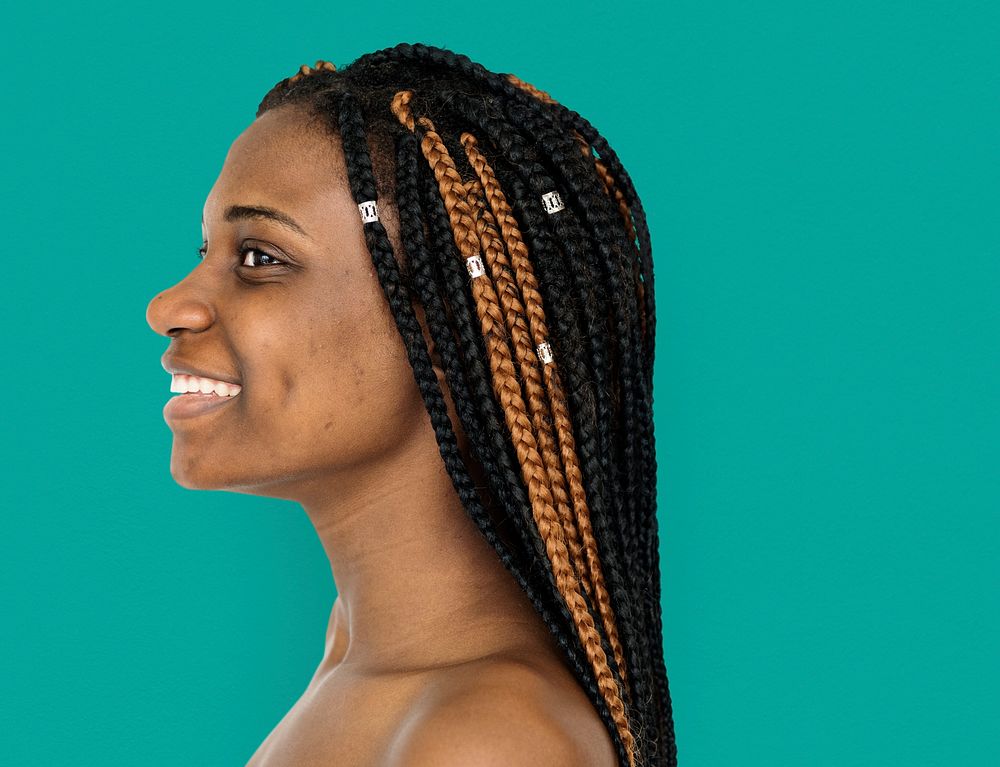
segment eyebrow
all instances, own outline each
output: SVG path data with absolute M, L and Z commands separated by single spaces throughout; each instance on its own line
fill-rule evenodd
M 264 206 L 244 205 L 231 205 L 225 210 L 224 219 L 228 222 L 234 222 L 239 220 L 258 219 L 265 219 L 273 221 L 302 235 L 311 239 L 310 235 L 290 216 L 278 210 Z

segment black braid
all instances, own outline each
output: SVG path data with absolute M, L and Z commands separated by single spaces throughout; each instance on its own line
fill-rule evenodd
M 652 377 L 655 319 L 651 249 L 645 215 L 631 179 L 604 138 L 583 117 L 561 105 L 545 103 L 511 81 L 454 52 L 417 44 L 403 44 L 363 56 L 339 71 L 319 69 L 309 75 L 281 80 L 261 101 L 257 115 L 286 103 L 307 104 L 328 130 L 341 135 L 352 193 L 358 203 L 392 192 L 398 206 L 403 250 L 397 257 L 381 222 L 364 223 L 366 241 L 429 414 L 446 468 L 467 511 L 544 620 L 609 731 L 622 765 L 628 764 L 623 742 L 595 680 L 537 530 L 500 405 L 491 391 L 490 372 L 465 270 L 432 172 L 419 157 L 418 135 L 403 128 L 388 106 L 397 90 L 413 90 L 413 113 L 430 115 L 465 179 L 474 177 L 457 138 L 463 129 L 474 132 L 509 201 L 529 251 L 543 301 L 553 349 L 564 383 L 591 519 L 629 673 L 632 698 L 626 709 L 636 740 L 639 765 L 676 767 L 672 711 L 663 657 L 656 496 L 656 465 L 652 423 Z M 457 442 L 412 300 L 421 305 L 472 453 L 468 458 L 487 467 L 488 488 L 476 489 Z M 617 204 L 606 195 L 592 158 L 584 156 L 570 133 L 575 130 L 592 146 L 625 198 L 638 241 L 627 236 Z M 551 216 L 540 206 L 541 193 L 558 189 L 566 208 Z M 605 632 L 598 631 L 613 669 Z M 645 289 L 638 302 L 636 275 Z
M 627 528 L 635 534 L 628 547 L 637 553 L 641 563 L 641 571 L 652 577 L 638 583 L 649 634 L 662 636 L 659 600 L 660 593 L 658 563 L 654 571 L 654 546 L 658 546 L 655 517 L 655 447 L 652 434 L 652 396 L 651 375 L 638 374 L 634 357 L 644 353 L 637 316 L 638 308 L 631 299 L 613 303 L 617 337 L 622 340 L 621 373 L 624 417 L 618 433 L 623 438 L 624 448 L 621 460 L 626 473 L 625 486 L 646 491 L 641 503 L 626 509 L 629 518 Z M 577 174 L 579 152 L 574 142 L 564 133 L 554 129 L 551 116 L 513 103 L 509 110 L 512 124 L 535 136 L 553 166 L 565 172 L 561 178 L 572 189 L 568 199 L 578 203 L 584 219 L 590 222 L 589 231 L 594 234 L 593 245 L 605 255 L 598 263 L 608 266 L 603 276 L 611 282 L 615 296 L 632 296 L 626 284 L 631 270 L 622 257 L 630 251 L 624 236 L 624 230 L 617 226 L 618 215 L 600 189 L 594 174 Z M 657 701 L 669 706 L 669 694 L 661 652 L 652 652 L 657 667 L 656 682 L 661 691 Z M 599 234 L 609 231 L 623 236 L 609 244 Z M 652 371 L 652 360 L 639 361 L 638 369 Z M 636 479 L 640 467 L 648 479 L 644 487 Z M 660 626 L 656 631 L 649 631 L 654 622 Z M 641 424 L 640 428 L 629 428 L 633 424 Z
M 589 286 L 609 278 L 606 273 L 595 279 L 589 267 L 598 268 L 575 219 L 569 209 L 553 216 L 544 213 L 538 200 L 543 192 L 556 187 L 539 163 L 525 163 L 527 170 L 517 162 L 530 153 L 517 136 L 502 124 L 489 118 L 483 100 L 466 97 L 460 93 L 449 93 L 448 104 L 457 110 L 465 110 L 466 118 L 484 131 L 489 140 L 495 144 L 504 162 L 520 168 L 522 177 L 509 177 L 497 170 L 502 183 L 515 191 L 518 212 L 526 225 L 525 235 L 536 261 L 547 306 L 557 306 L 556 312 L 549 310 L 549 316 L 562 317 L 565 311 L 564 302 L 570 293 L 561 281 L 564 271 L 574 277 L 577 293 L 586 292 L 583 306 L 603 307 L 598 311 L 583 312 L 588 342 L 594 354 L 591 361 L 595 370 L 603 369 L 602 350 L 608 344 L 609 332 L 596 323 L 606 310 Z M 618 545 L 619 556 L 612 546 L 601 547 L 601 557 L 607 568 L 609 583 L 622 584 L 618 563 L 625 551 L 638 551 L 641 543 L 634 532 L 642 526 L 635 520 L 635 514 L 618 508 L 623 496 L 616 490 L 623 481 L 629 487 L 636 487 L 634 452 L 635 442 L 628 438 L 638 431 L 627 427 L 636 420 L 627 407 L 620 427 L 611 432 L 625 443 L 625 448 L 615 452 L 615 459 L 605 457 L 603 464 L 618 468 L 625 466 L 632 468 L 628 475 L 610 483 L 614 490 L 611 496 L 617 503 L 610 519 L 620 541 L 622 525 L 616 523 L 622 513 L 628 514 L 624 529 L 634 533 L 626 542 Z M 631 626 L 633 610 L 646 610 L 648 586 L 640 580 L 632 593 L 626 588 L 612 589 L 616 593 L 628 596 L 614 602 L 615 611 L 626 618 L 625 623 Z M 599 533 L 599 543 L 608 543 L 612 534 L 603 507 L 604 492 L 588 492 L 595 527 Z M 569 256 L 549 268 L 552 238 L 544 236 L 533 240 L 533 236 L 550 227 Z M 642 632 L 638 632 L 624 645 L 642 655 L 644 664 L 649 664 L 652 651 Z M 600 433 L 607 435 L 612 418 L 608 413 L 607 397 L 597 396 L 597 405 L 601 414 L 596 421 Z M 616 304 L 618 331 L 629 335 L 634 342 L 638 329 L 637 318 L 622 319 L 620 306 Z M 581 450 L 581 462 L 588 466 L 584 477 L 608 476 L 607 469 L 600 473 L 593 464 L 586 464 L 585 450 Z M 646 680 L 639 676 L 634 683 L 639 697 L 652 697 L 646 688 Z M 641 572 L 648 572 L 647 557 L 640 554 Z M 618 288 L 621 282 L 620 278 L 610 275 L 610 282 Z M 533 194 L 524 193 L 523 182 L 530 183 Z M 585 431 L 578 443 L 593 440 Z M 630 387 L 626 392 L 626 405 L 632 399 Z M 642 619 L 648 622 L 650 618 L 640 612 Z M 634 658 L 629 665 L 639 667 Z
M 621 452 L 615 451 L 617 464 L 624 473 L 625 486 L 642 490 L 636 477 L 640 466 L 649 480 L 645 485 L 644 518 L 638 520 L 639 506 L 631 506 L 625 510 L 628 520 L 625 527 L 633 536 L 626 542 L 627 550 L 636 551 L 642 565 L 641 570 L 651 577 L 637 583 L 636 599 L 642 600 L 647 635 L 651 625 L 657 626 L 652 635 L 662 636 L 658 561 L 654 569 L 658 542 L 655 520 L 655 446 L 652 429 L 652 359 L 647 359 L 641 368 L 646 371 L 637 377 L 631 355 L 646 351 L 640 339 L 636 308 L 631 301 L 615 302 L 616 337 L 623 340 L 623 346 L 612 345 L 612 350 L 622 350 L 620 378 L 626 385 L 624 389 L 624 415 L 616 432 L 622 441 Z M 570 201 L 578 202 L 584 219 L 591 220 L 592 243 L 604 255 L 596 263 L 606 266 L 603 277 L 611 282 L 615 295 L 630 295 L 622 286 L 623 278 L 631 273 L 619 254 L 629 251 L 623 238 L 610 248 L 601 237 L 600 232 L 624 233 L 616 225 L 618 212 L 610 208 L 597 188 L 597 181 L 593 174 L 579 173 L 579 152 L 569 137 L 553 129 L 553 116 L 538 111 L 540 102 L 533 100 L 532 111 L 517 103 L 511 104 L 508 110 L 510 124 L 536 139 L 543 150 L 542 154 L 560 173 L 560 178 L 571 187 Z M 669 706 L 669 696 L 662 652 L 645 648 L 657 665 L 656 683 L 661 693 L 657 702 Z M 464 102 L 471 113 L 481 113 L 480 102 L 455 93 L 449 102 Z M 510 145 L 516 141 L 509 138 L 500 142 L 508 157 L 516 156 Z
M 564 195 L 567 206 L 565 210 L 551 217 L 555 231 L 561 242 L 577 244 L 572 250 L 576 257 L 568 260 L 568 268 L 575 274 L 585 274 L 584 265 L 592 266 L 597 272 L 597 278 L 587 273 L 587 281 L 611 285 L 613 295 L 623 295 L 622 280 L 613 263 L 592 258 L 591 254 L 602 251 L 611 255 L 600 239 L 600 232 L 615 228 L 609 216 L 602 218 L 592 210 L 599 207 L 599 202 L 575 185 L 571 171 L 565 169 L 579 164 L 580 152 L 563 157 L 556 148 L 542 144 L 544 151 L 540 154 L 560 173 L 560 179 L 570 187 L 569 195 Z M 619 486 L 639 489 L 632 437 L 640 432 L 630 426 L 637 421 L 632 407 L 633 390 L 628 385 L 624 389 L 624 403 L 614 402 L 610 409 L 615 415 L 609 416 L 605 398 L 599 396 L 597 402 L 602 414 L 598 421 L 598 432 L 605 433 L 611 431 L 617 446 L 605 450 L 605 465 L 609 460 L 619 474 L 611 470 L 613 494 L 616 504 L 612 517 L 621 539 L 623 529 L 627 538 L 620 547 L 623 551 L 636 551 L 641 548 L 638 536 L 644 526 L 636 520 L 637 504 L 633 502 L 633 493 L 619 493 Z M 627 382 L 634 379 L 628 366 L 620 361 L 631 359 L 622 352 L 638 331 L 637 317 L 624 316 L 622 302 L 616 301 L 610 305 L 615 321 L 613 334 L 599 327 L 592 321 L 588 322 L 588 335 L 596 350 L 609 349 L 616 371 L 611 380 Z M 536 162 L 526 178 L 534 193 L 527 199 L 537 199 L 544 189 L 557 188 L 543 168 Z M 634 601 L 636 611 L 646 604 L 640 589 L 616 608 L 629 618 Z M 645 633 L 639 632 L 632 643 L 647 660 L 652 652 L 645 640 Z M 586 222 L 588 218 L 599 221 L 590 227 L 590 243 L 582 232 L 580 219 Z M 609 562 L 609 569 L 616 570 L 617 555 L 610 551 L 602 556 Z M 641 696 L 647 695 L 644 679 L 637 679 L 637 693 Z M 519 144 L 519 136 L 506 136 L 507 146 Z M 646 558 L 640 554 L 641 572 L 648 572 Z M 477 112 L 476 105 L 467 99 L 466 105 L 472 113 Z M 509 132 L 502 123 L 492 128 L 502 132 Z M 520 153 L 512 150 L 504 156 L 517 157 Z M 593 361 L 596 370 L 600 370 L 603 362 Z M 578 206 L 586 215 L 574 216 Z M 585 312 L 586 318 L 593 321 L 592 312 Z M 595 525 L 604 518 L 595 514 Z M 528 126 L 514 121 L 522 129 Z M 453 101 L 462 102 L 460 95 Z M 624 524 L 617 523 L 624 516 Z
M 513 446 L 504 439 L 495 400 L 489 391 L 483 362 L 485 355 L 481 336 L 473 333 L 467 295 L 466 275 L 452 237 L 444 207 L 429 169 L 419 172 L 417 138 L 409 132 L 401 132 L 397 139 L 396 199 L 400 218 L 400 231 L 417 296 L 423 306 L 435 346 L 439 351 L 462 424 L 478 460 L 485 458 L 490 466 L 504 466 L 503 470 L 489 473 L 492 489 L 513 508 L 528 509 L 528 503 L 524 488 L 514 473 L 512 458 Z M 571 620 L 565 604 L 559 599 L 547 604 L 532 594 L 527 579 L 540 573 L 524 574 L 515 561 L 508 557 L 503 562 L 531 597 L 537 609 L 571 661 L 574 671 L 591 696 L 603 704 L 601 713 L 607 727 L 614 729 L 614 724 L 591 676 L 584 671 L 585 658 L 576 633 L 567 636 L 565 625 Z M 452 316 L 461 318 L 459 337 L 463 343 L 456 344 L 434 276 L 425 241 L 421 214 L 425 212 L 436 253 L 445 255 L 437 270 L 456 306 Z M 526 561 L 550 580 L 552 576 L 541 538 L 534 526 L 525 523 L 518 528 L 529 535 L 533 553 Z M 469 395 L 459 350 L 466 363 L 479 374 L 471 377 L 477 386 L 476 400 Z M 485 413 L 489 426 L 483 430 L 473 405 L 477 402 L 492 403 Z M 553 606 L 562 613 L 563 624 L 556 623 L 551 616 Z M 421 210 L 417 186 L 422 179 L 425 207 Z M 489 524 L 481 517 L 475 520 L 480 527 L 489 530 Z M 511 502 L 512 493 L 520 498 Z M 488 535 L 491 545 L 498 543 Z M 481 445 L 485 439 L 493 444 Z
M 646 285 L 647 322 L 655 322 L 655 303 L 650 241 L 644 210 L 631 178 L 604 137 L 582 116 L 560 104 L 544 105 L 508 80 L 505 75 L 492 72 L 464 55 L 427 45 L 403 43 L 359 57 L 352 65 L 353 68 L 387 66 L 403 61 L 420 62 L 427 68 L 459 72 L 463 78 L 469 78 L 503 95 L 510 101 L 540 110 L 540 115 L 553 111 L 564 124 L 580 132 L 597 151 L 600 157 L 614 176 L 632 212 L 641 248 L 643 273 Z M 648 335 L 648 359 L 653 362 L 653 326 Z
M 434 251 L 444 256 L 438 262 L 448 297 L 456 308 L 454 314 L 463 350 L 479 349 L 478 353 L 466 354 L 471 380 L 475 382 L 474 401 L 485 404 L 484 420 L 488 423 L 482 437 L 493 442 L 493 453 L 504 460 L 492 465 L 491 479 L 499 486 L 498 493 L 506 497 L 513 495 L 515 500 L 507 507 L 525 512 L 509 518 L 521 539 L 522 551 L 530 557 L 532 566 L 547 580 L 551 578 L 551 568 L 546 557 L 544 543 L 530 515 L 526 491 L 514 468 L 513 446 L 506 437 L 498 404 L 489 388 L 482 336 L 473 329 L 467 273 L 461 261 L 438 188 L 429 167 L 422 165 L 420 174 L 421 188 Z M 545 618 L 571 663 L 573 671 L 593 700 L 598 701 L 598 709 L 607 726 L 613 729 L 610 713 L 591 675 L 584 671 L 586 660 L 575 632 L 566 632 L 570 619 L 565 603 L 550 591 L 550 609 L 560 613 L 564 624 L 559 626 Z M 542 615 L 546 618 L 546 612 L 540 608 Z
M 649 576 L 643 595 L 647 612 L 653 622 L 652 636 L 662 636 L 662 615 L 659 558 L 659 539 L 656 521 L 656 486 L 657 468 L 652 413 L 653 391 L 652 380 L 655 358 L 655 300 L 654 277 L 650 238 L 644 210 L 630 177 L 606 139 L 584 118 L 576 112 L 560 104 L 542 105 L 537 99 L 525 99 L 523 91 L 515 88 L 514 94 L 525 107 L 534 111 L 543 120 L 548 117 L 547 109 L 553 109 L 564 127 L 577 131 L 593 146 L 621 189 L 629 207 L 639 242 L 640 272 L 645 288 L 643 299 L 647 329 L 642 349 L 645 360 L 642 370 L 645 387 L 639 390 L 639 428 L 635 430 L 644 475 L 647 479 L 646 518 L 637 525 L 639 552 Z M 672 710 L 663 656 L 658 652 L 653 654 L 661 702 L 666 708 L 660 720 L 672 723 Z M 671 730 L 667 741 L 669 761 L 676 761 L 676 748 Z

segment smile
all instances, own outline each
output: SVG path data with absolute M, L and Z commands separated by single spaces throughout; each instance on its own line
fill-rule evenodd
M 214 393 L 222 397 L 234 396 L 240 392 L 242 388 L 239 384 L 235 384 L 195 375 L 176 373 L 172 375 L 170 391 L 177 393 L 201 393 L 205 394 Z
M 189 418 L 219 409 L 237 398 L 242 390 L 241 386 L 202 377 L 183 374 L 173 374 L 170 390 L 178 395 L 169 399 L 163 409 L 164 419 L 169 421 Z

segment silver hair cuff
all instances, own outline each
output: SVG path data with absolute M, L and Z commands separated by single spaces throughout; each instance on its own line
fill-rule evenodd
M 536 348 L 537 353 L 543 364 L 547 364 L 553 361 L 553 356 L 551 347 L 548 342 L 541 342 Z
M 552 214 L 564 209 L 565 207 L 561 197 L 557 191 L 551 191 L 546 193 L 542 197 L 542 203 L 547 213 Z
M 366 223 L 379 221 L 379 218 L 376 200 L 370 200 L 357 204 L 362 217 L 362 223 Z
M 483 262 L 480 256 L 476 255 L 466 259 L 466 263 L 467 269 L 471 277 L 474 278 L 484 275 L 485 273 Z

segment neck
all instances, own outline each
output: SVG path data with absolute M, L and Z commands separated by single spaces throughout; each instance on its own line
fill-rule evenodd
M 328 556 L 337 592 L 327 631 L 326 650 L 316 676 L 347 668 L 362 674 L 388 673 L 438 668 L 476 660 L 530 640 L 553 641 L 525 595 L 466 512 L 443 465 L 432 429 L 415 429 L 411 441 L 377 464 L 368 463 L 346 482 L 342 475 L 303 504 Z

